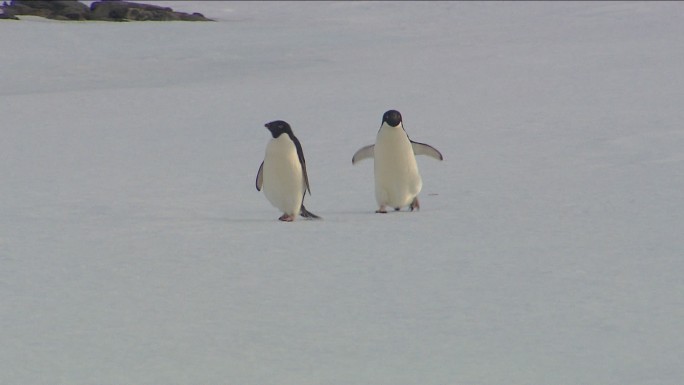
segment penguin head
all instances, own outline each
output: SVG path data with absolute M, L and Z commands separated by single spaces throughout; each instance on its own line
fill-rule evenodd
M 277 138 L 282 134 L 287 134 L 291 136 L 292 132 L 291 128 L 287 122 L 279 120 L 273 121 L 265 124 L 265 126 L 271 133 L 273 138 Z
M 383 116 L 383 123 L 385 123 L 392 127 L 396 127 L 400 125 L 402 122 L 402 117 L 399 111 L 394 110 L 390 110 L 386 112 L 385 112 Z

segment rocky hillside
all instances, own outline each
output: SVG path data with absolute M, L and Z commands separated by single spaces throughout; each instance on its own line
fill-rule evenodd
M 187 13 L 175 11 L 171 8 L 125 1 L 107 0 L 92 2 L 89 8 L 86 4 L 76 0 L 49 0 L 45 1 L 35 0 L 13 0 L 9 3 L 3 2 L 0 14 L 0 19 L 13 19 L 18 20 L 19 16 L 26 15 L 37 16 L 59 20 L 72 20 L 79 21 L 88 20 L 111 21 L 212 21 L 199 13 Z

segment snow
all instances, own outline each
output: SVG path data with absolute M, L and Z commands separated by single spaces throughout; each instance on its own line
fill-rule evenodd
M 59 22 L 32 17 L 0 22 L 0 267 L 0 384 L 234 384 L 238 385 L 655 384 L 684 384 L 684 241 L 681 234 L 684 222 L 684 72 L 684 15 L 678 2 L 179 2 L 156 3 L 217 19 L 214 23 L 153 23 Z M 424 184 L 420 212 L 375 214 L 372 163 L 350 164 L 353 152 L 374 140 L 384 110 L 399 109 L 410 138 L 438 147 L 446 159 L 418 158 Z M 312 191 L 305 206 L 324 220 L 279 223 L 280 214 L 253 185 L 269 135 L 263 124 L 276 118 L 288 121 L 303 144 Z

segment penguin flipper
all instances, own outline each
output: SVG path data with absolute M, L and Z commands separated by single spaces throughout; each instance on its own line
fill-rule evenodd
M 256 187 L 257 191 L 261 191 L 263 184 L 263 169 L 264 163 L 263 160 L 258 170 L 257 176 L 256 179 Z
M 428 144 L 411 141 L 412 148 L 415 155 L 425 155 L 441 161 L 443 158 L 442 154 L 436 149 Z
M 370 145 L 363 147 L 356 152 L 353 156 L 352 160 L 352 164 L 354 164 L 362 160 L 369 158 L 373 158 L 374 156 L 374 145 Z
M 301 162 L 302 170 L 302 174 L 305 193 L 306 193 L 307 189 L 309 193 L 311 196 L 311 193 L 308 179 L 308 175 L 306 170 L 306 166 L 304 162 L 302 164 Z
M 291 140 L 294 142 L 296 149 L 299 161 L 301 166 L 304 189 L 309 191 L 309 194 L 311 194 L 306 167 L 306 163 L 303 152 L 303 149 L 300 142 L 294 135 L 290 135 Z

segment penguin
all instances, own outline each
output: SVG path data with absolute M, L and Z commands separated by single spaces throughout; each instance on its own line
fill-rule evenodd
M 387 207 L 391 207 L 398 211 L 408 205 L 411 211 L 420 209 L 418 195 L 422 188 L 422 180 L 417 167 L 415 155 L 425 155 L 443 161 L 443 156 L 439 151 L 430 145 L 413 141 L 409 138 L 403 126 L 400 111 L 390 110 L 384 113 L 381 126 L 378 132 L 375 144 L 362 147 L 352 156 L 352 164 L 368 158 L 374 158 L 375 197 L 379 208 L 375 213 L 387 213 Z
M 270 132 L 272 137 L 267 145 L 264 158 L 258 170 L 256 180 L 256 186 L 257 192 L 263 190 L 266 197 L 271 204 L 283 212 L 280 221 L 293 222 L 298 214 L 306 218 L 319 219 L 320 217 L 308 211 L 302 203 L 307 190 L 311 194 L 302 146 L 287 122 L 278 119 L 264 125 Z

